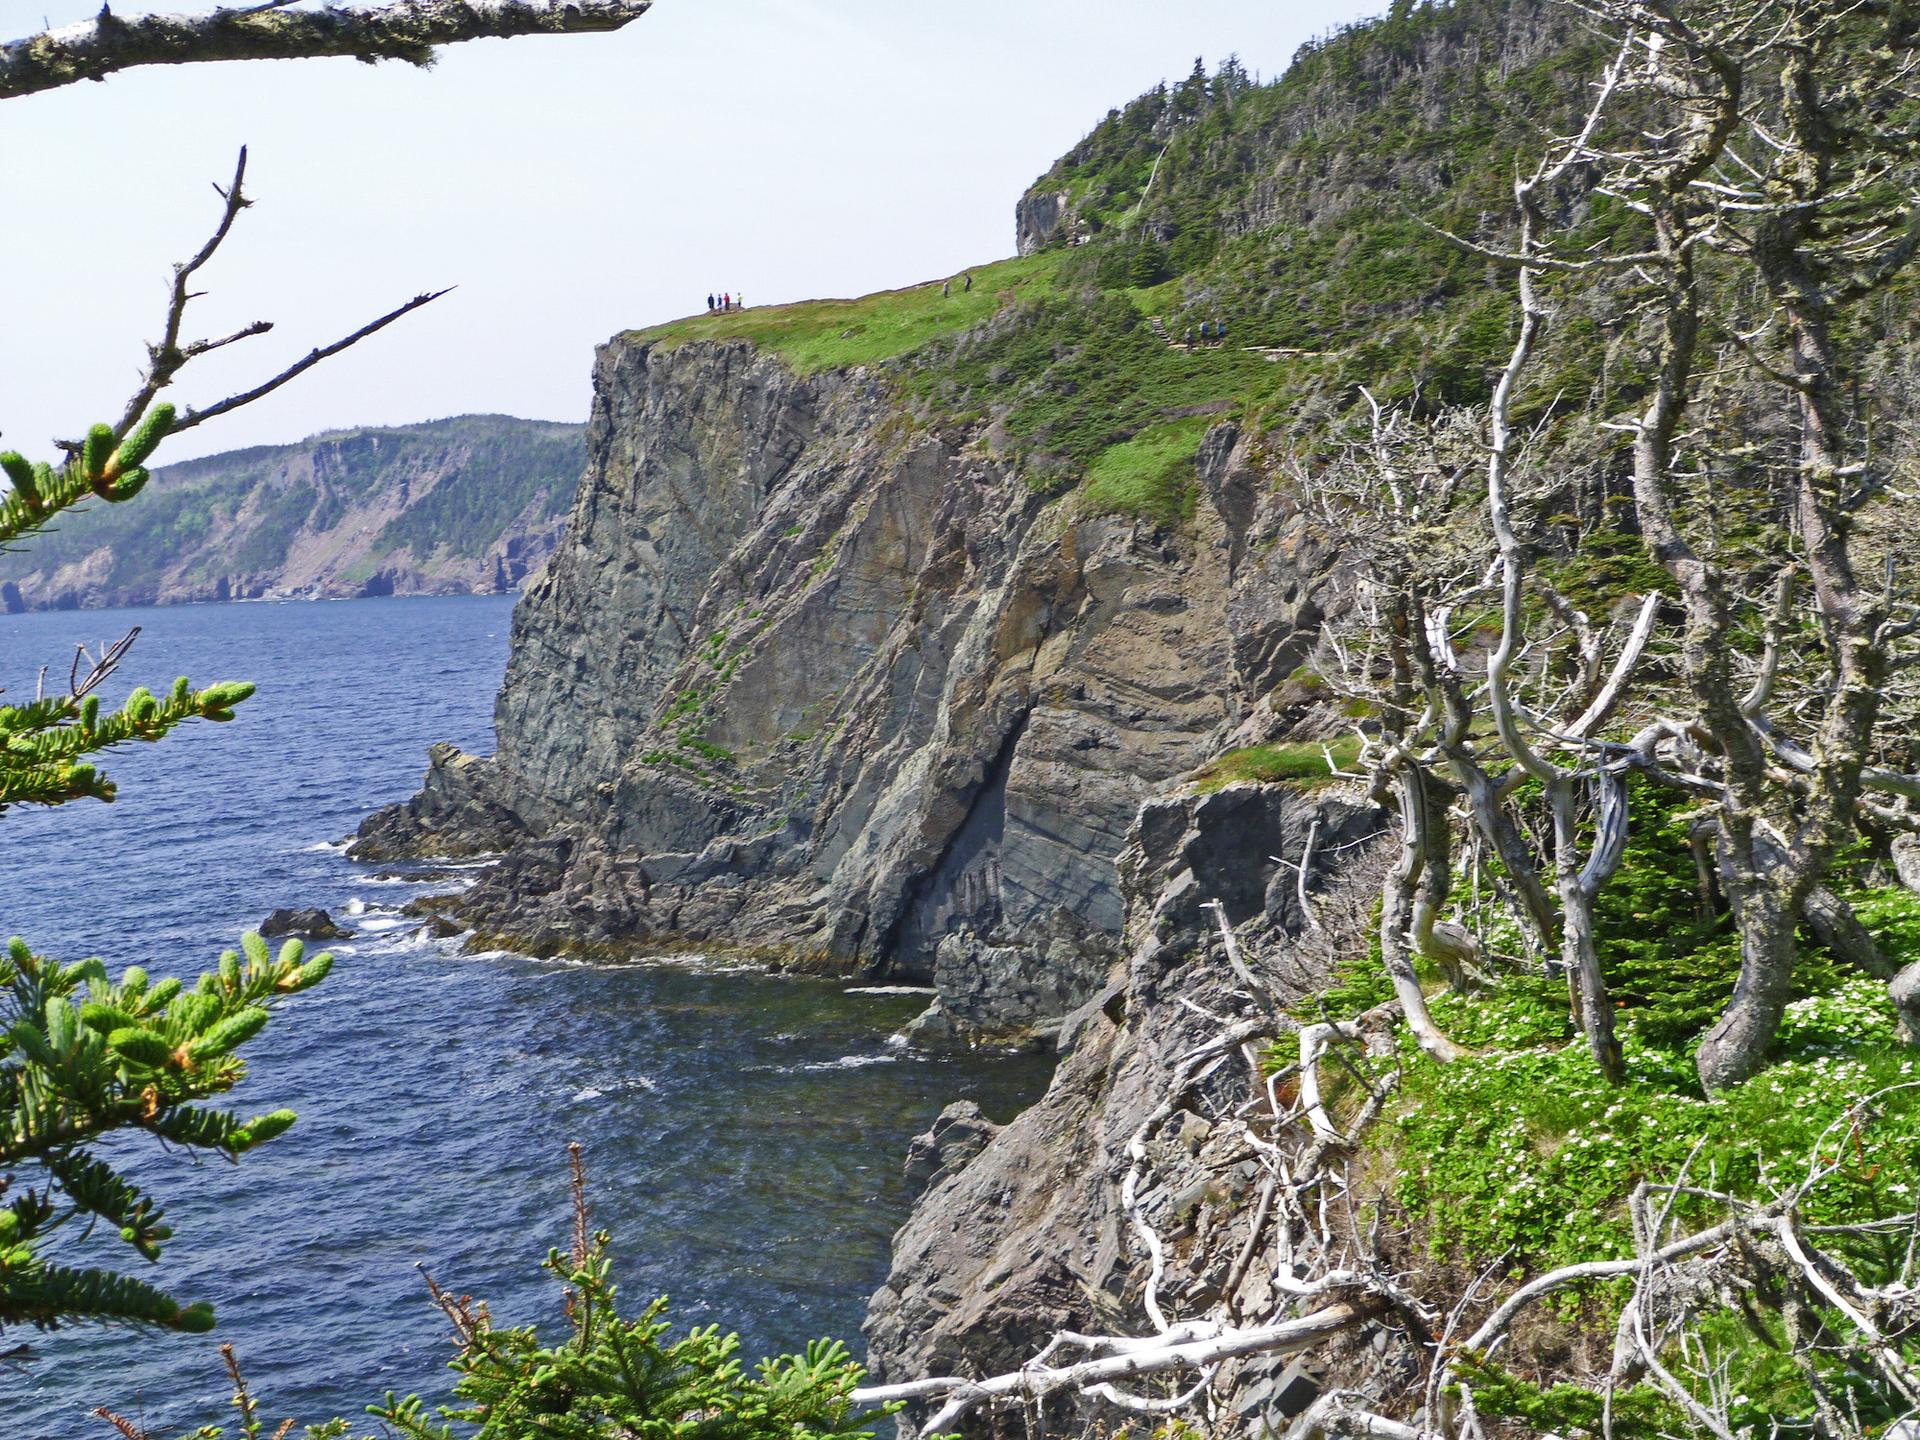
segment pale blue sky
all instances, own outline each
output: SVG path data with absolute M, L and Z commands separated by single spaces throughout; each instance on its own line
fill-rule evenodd
M 251 209 L 207 277 L 210 294 L 189 324 L 197 334 L 223 333 L 260 317 L 279 322 L 275 333 L 203 362 L 180 383 L 180 398 L 207 403 L 422 290 L 457 283 L 459 290 L 255 407 L 186 435 L 163 459 L 301 437 L 318 429 L 491 410 L 567 420 L 586 415 L 592 347 L 611 333 L 698 309 L 708 289 L 741 290 L 751 305 L 899 286 L 1011 253 L 1013 203 L 1023 188 L 1106 112 L 1159 80 L 1233 52 L 1265 75 L 1281 71 L 1302 41 L 1378 9 L 1380 0 L 962 0 L 666 0 L 618 35 L 480 42 L 448 50 L 435 70 L 331 60 L 146 69 L 0 105 L 5 323 L 0 351 L 0 434 L 30 455 L 119 411 L 161 310 L 171 262 L 193 251 L 218 211 L 207 182 L 227 177 L 239 143 L 252 146 Z M 0 0 L 0 39 L 87 17 L 98 0 Z

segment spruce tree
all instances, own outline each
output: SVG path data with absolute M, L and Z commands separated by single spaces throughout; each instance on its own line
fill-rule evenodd
M 153 1263 L 172 1234 L 160 1205 L 96 1152 L 97 1141 L 116 1131 L 142 1131 L 175 1148 L 237 1157 L 284 1132 L 296 1118 L 284 1108 L 243 1121 L 232 1112 L 195 1103 L 231 1091 L 247 1072 L 238 1050 L 259 1034 L 276 1002 L 319 983 L 333 963 L 328 953 L 306 959 L 300 940 L 289 941 L 276 957 L 258 934 L 248 933 L 241 953 L 229 951 L 190 987 L 173 978 L 155 980 L 140 966 L 127 967 L 116 981 L 97 957 L 68 965 L 41 955 L 15 937 L 0 960 L 0 1234 L 0 1330 L 25 1324 L 48 1330 L 86 1320 L 115 1320 L 190 1331 L 210 1329 L 213 1312 L 203 1301 L 185 1304 L 148 1282 L 109 1270 L 54 1263 L 42 1254 L 44 1243 L 61 1227 L 77 1221 L 91 1230 L 100 1221 L 139 1256 Z
M 191 985 L 131 965 L 114 980 L 99 958 L 63 964 L 14 937 L 0 961 L 0 1325 L 50 1328 L 87 1320 L 116 1320 L 198 1332 L 213 1324 L 208 1305 L 182 1302 L 144 1280 L 110 1270 L 54 1263 L 42 1252 L 51 1235 L 76 1221 L 92 1232 L 98 1221 L 148 1263 L 172 1234 L 159 1204 L 95 1151 L 98 1141 L 116 1131 L 139 1130 L 177 1148 L 237 1156 L 285 1132 L 295 1116 L 283 1109 L 242 1121 L 235 1113 L 199 1104 L 234 1088 L 247 1068 L 237 1052 L 263 1028 L 273 1004 L 319 982 L 331 966 L 330 954 L 307 959 L 297 939 L 273 955 L 258 934 L 247 934 L 241 952 L 230 951 Z M 255 687 L 231 680 L 197 689 L 181 676 L 163 698 L 140 686 L 114 711 L 104 711 L 96 690 L 116 669 L 134 640 L 132 634 L 94 660 L 83 677 L 77 658 L 66 691 L 0 707 L 0 811 L 23 804 L 54 806 L 84 799 L 112 802 L 117 790 L 90 757 L 130 741 L 156 742 L 190 718 L 227 722 Z M 122 503 L 139 492 L 149 478 L 145 463 L 173 425 L 174 407 L 160 402 L 136 411 L 118 427 L 97 424 L 61 465 L 29 462 L 17 452 L 0 453 L 11 491 L 0 499 L 0 545 L 15 542 L 86 500 Z

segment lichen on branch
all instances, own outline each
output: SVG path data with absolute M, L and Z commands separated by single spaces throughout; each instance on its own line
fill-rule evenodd
M 194 14 L 153 14 L 122 18 L 105 5 L 93 19 L 0 44 L 0 100 L 28 95 L 139 66 L 237 60 L 348 57 L 370 62 L 392 59 L 423 66 L 433 62 L 435 47 L 474 39 L 612 31 L 646 14 L 653 0 L 392 0 L 388 3 L 299 10 L 288 8 L 291 0 L 270 0 Z

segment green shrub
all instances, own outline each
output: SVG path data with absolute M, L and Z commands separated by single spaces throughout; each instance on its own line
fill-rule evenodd
M 1916 1080 L 1915 1053 L 1895 1045 L 1893 1009 L 1880 982 L 1854 977 L 1827 994 L 1793 1002 L 1779 1038 L 1776 1063 L 1757 1077 L 1711 1100 L 1701 1093 L 1690 1058 L 1683 1050 L 1650 1046 L 1629 1030 L 1625 1037 L 1627 1080 L 1617 1088 L 1602 1079 L 1585 1045 L 1571 1043 L 1563 985 L 1504 985 L 1491 996 L 1437 998 L 1434 1016 L 1457 1039 L 1484 1052 L 1443 1067 L 1404 1044 L 1403 1104 L 1392 1120 L 1389 1144 L 1399 1158 L 1399 1199 L 1422 1217 L 1435 1254 L 1482 1264 L 1505 1256 L 1516 1266 L 1538 1268 L 1632 1253 L 1625 1199 L 1641 1179 L 1671 1180 L 1690 1162 L 1691 1174 L 1736 1194 L 1761 1199 L 1802 1173 L 1820 1138 L 1868 1095 Z M 1858 1153 L 1847 1155 L 1805 1207 L 1818 1220 L 1910 1209 L 1920 1178 L 1920 1089 L 1884 1096 Z M 1681 1201 L 1675 1212 L 1684 1221 L 1709 1219 L 1699 1202 Z

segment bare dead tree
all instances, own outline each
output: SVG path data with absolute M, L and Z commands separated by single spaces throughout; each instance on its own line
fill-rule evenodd
M 1583 248 L 1550 228 L 1526 184 L 1519 187 L 1520 241 L 1507 251 L 1458 242 L 1519 272 L 1524 345 L 1536 275 L 1619 279 L 1640 288 L 1638 347 L 1650 376 L 1639 411 L 1627 420 L 1636 519 L 1647 550 L 1676 584 L 1686 618 L 1678 658 L 1693 713 L 1655 717 L 1625 746 L 1562 731 L 1608 762 L 1592 770 L 1603 800 L 1624 765 L 1707 800 L 1718 882 L 1740 927 L 1743 960 L 1731 1002 L 1700 1044 L 1697 1067 L 1708 1089 L 1723 1089 L 1758 1070 L 1791 994 L 1796 926 L 1807 920 L 1841 956 L 1877 968 L 1826 879 L 1837 850 L 1860 833 L 1860 823 L 1912 830 L 1920 779 L 1878 764 L 1889 678 L 1912 666 L 1916 618 L 1909 591 L 1863 582 L 1856 517 L 1893 492 L 1885 447 L 1877 451 L 1853 397 L 1864 347 L 1838 337 L 1907 268 L 1920 244 L 1916 138 L 1892 116 L 1916 94 L 1916 37 L 1903 11 L 1802 0 L 1711 0 L 1698 4 L 1602 0 L 1580 6 L 1612 34 L 1630 62 L 1614 89 L 1630 111 L 1561 144 L 1540 173 L 1586 166 L 1603 174 L 1593 192 L 1641 215 L 1653 240 L 1630 253 Z M 1739 482 L 1779 496 L 1796 538 L 1793 555 L 1740 564 L 1701 523 L 1700 489 Z M 1787 562 L 1809 576 L 1815 601 L 1810 626 L 1789 627 Z M 1754 390 L 1782 393 L 1791 434 L 1772 439 L 1755 420 Z M 1765 654 L 1750 676 L 1731 638 L 1746 622 L 1769 616 Z M 1747 292 L 1763 297 L 1759 316 L 1741 310 Z
M 1506 873 L 1518 918 L 1540 950 L 1556 955 L 1568 979 L 1572 1011 L 1603 1074 L 1617 1083 L 1623 1072 L 1612 1004 L 1595 944 L 1594 903 L 1624 854 L 1631 746 L 1601 747 L 1596 738 L 1619 712 L 1652 634 L 1659 596 L 1645 596 L 1609 664 L 1611 620 L 1599 625 L 1530 569 L 1531 550 L 1514 520 L 1515 487 L 1527 469 L 1528 445 L 1513 419 L 1516 396 L 1533 362 L 1549 314 L 1536 289 L 1537 274 L 1548 265 L 1546 203 L 1584 158 L 1621 82 L 1632 52 L 1624 43 L 1596 86 L 1582 126 L 1516 182 L 1518 332 L 1485 412 L 1418 426 L 1406 414 L 1390 415 L 1363 389 L 1370 413 L 1369 439 L 1352 449 L 1342 504 L 1327 511 L 1363 554 L 1373 610 L 1347 626 L 1374 630 L 1330 647 L 1345 684 L 1374 688 L 1382 713 L 1371 768 L 1376 798 L 1392 797 L 1402 816 L 1403 861 L 1389 879 L 1382 905 L 1382 956 L 1422 1047 L 1443 1060 L 1459 1052 L 1430 1025 L 1409 952 L 1435 960 L 1457 986 L 1474 955 L 1470 935 L 1435 920 L 1451 886 L 1453 839 L 1441 771 L 1451 776 L 1473 826 Z M 1456 649 L 1450 616 L 1491 591 L 1498 598 L 1498 639 L 1471 662 Z M 1533 844 L 1516 814 L 1518 785 L 1535 780 L 1544 798 L 1551 849 Z M 1463 474 L 1477 466 L 1486 474 L 1485 500 L 1463 517 L 1454 507 Z M 1558 692 L 1522 699 L 1522 667 L 1538 675 L 1571 674 Z
M 1262 1172 L 1258 1201 L 1242 1235 L 1216 1255 L 1189 1254 L 1188 1269 L 1222 1281 L 1179 1289 L 1217 1297 L 1197 1314 L 1167 1313 L 1156 1293 L 1172 1246 L 1155 1234 L 1144 1298 L 1152 1328 L 1139 1334 L 1059 1331 L 1019 1369 L 988 1377 L 937 1376 L 857 1390 L 855 1402 L 927 1405 L 919 1433 L 949 1433 L 979 1411 L 1066 1395 L 1129 1416 L 1182 1415 L 1205 1425 L 1224 1366 L 1249 1356 L 1339 1352 L 1339 1382 L 1293 1421 L 1287 1440 L 1363 1436 L 1394 1440 L 1475 1440 L 1555 1434 L 1541 1425 L 1482 1419 L 1474 1398 L 1549 1307 L 1605 1281 L 1628 1283 L 1609 1366 L 1555 1372 L 1553 1379 L 1602 1403 L 1640 1383 L 1655 1386 L 1684 1421 L 1672 1434 L 1745 1440 L 1729 1411 L 1735 1395 L 1720 1348 L 1729 1332 L 1758 1326 L 1773 1354 L 1772 1322 L 1784 1327 L 1785 1353 L 1815 1399 L 1814 1433 L 1835 1440 L 1872 1440 L 1888 1413 L 1920 1416 L 1920 1215 L 1912 1206 L 1845 1220 L 1817 1219 L 1824 1190 L 1856 1184 L 1857 1161 L 1900 1086 L 1860 1097 L 1815 1142 L 1802 1169 L 1756 1200 L 1692 1174 L 1692 1159 L 1673 1176 L 1642 1181 L 1631 1192 L 1632 1252 L 1516 1277 L 1500 1262 L 1463 1287 L 1431 1289 L 1436 1276 L 1408 1274 L 1385 1255 L 1374 1197 L 1355 1162 L 1399 1087 L 1393 1035 L 1405 1018 L 1392 1002 L 1349 1020 L 1301 1027 L 1298 1062 L 1248 1084 L 1248 1097 L 1215 1127 L 1222 1158 L 1249 1158 Z M 1274 1032 L 1271 1018 L 1240 1022 L 1180 1059 L 1160 1103 L 1133 1136 L 1130 1196 L 1150 1180 L 1155 1134 L 1250 1037 Z M 1269 1300 L 1254 1314 L 1236 1308 L 1243 1281 L 1257 1271 Z M 1144 1208 L 1128 1199 L 1129 1223 L 1153 1233 Z M 1347 1076 L 1342 1100 L 1329 1101 L 1328 1073 Z M 1373 1348 L 1351 1343 L 1361 1330 L 1377 1336 Z
M 1795 931 L 1840 848 L 1857 834 L 1866 789 L 1907 790 L 1904 778 L 1873 773 L 1885 681 L 1915 621 L 1890 590 L 1862 582 L 1852 517 L 1887 489 L 1884 459 L 1874 456 L 1849 398 L 1858 356 L 1840 336 L 1850 317 L 1905 270 L 1920 244 L 1915 138 L 1891 116 L 1914 96 L 1919 53 L 1911 20 L 1900 7 L 1838 6 L 1802 0 L 1724 0 L 1684 7 L 1665 0 L 1604 0 L 1588 9 L 1633 49 L 1635 96 L 1656 113 L 1632 135 L 1583 152 L 1606 172 L 1598 191 L 1640 213 L 1653 233 L 1652 255 L 1634 257 L 1634 273 L 1647 284 L 1651 384 L 1642 411 L 1630 421 L 1635 512 L 1649 552 L 1676 583 L 1686 612 L 1681 665 L 1697 713 L 1679 723 L 1701 741 L 1715 794 L 1719 876 L 1741 930 L 1742 964 L 1732 1001 L 1699 1045 L 1698 1070 L 1708 1089 L 1725 1088 L 1759 1069 L 1791 994 Z M 1732 472 L 1735 461 L 1760 468 L 1784 496 L 1814 600 L 1816 661 L 1789 714 L 1771 708 L 1777 651 L 1752 687 L 1739 684 L 1728 639 L 1742 615 L 1766 610 L 1756 575 L 1711 552 L 1685 522 L 1692 486 Z M 1706 382 L 1700 340 L 1708 328 L 1745 361 L 1753 383 L 1782 392 L 1795 433 L 1788 453 L 1755 453 Z M 1733 311 L 1723 271 L 1753 282 L 1767 311 L 1752 324 Z
M 1594 902 L 1624 853 L 1630 747 L 1598 752 L 1592 739 L 1618 712 L 1653 632 L 1658 595 L 1645 596 L 1616 647 L 1613 622 L 1598 624 L 1535 576 L 1510 514 L 1510 489 L 1522 457 L 1508 417 L 1513 386 L 1531 359 L 1540 315 L 1523 330 L 1490 413 L 1491 444 L 1478 433 L 1481 417 L 1459 412 L 1423 426 L 1372 404 L 1369 439 L 1349 454 L 1331 488 L 1344 492 L 1335 523 L 1364 558 L 1371 608 L 1349 618 L 1346 641 L 1335 639 L 1322 666 L 1337 686 L 1377 702 L 1382 716 L 1370 766 L 1376 797 L 1394 802 L 1402 817 L 1403 855 L 1382 896 L 1382 954 L 1417 1036 L 1430 1025 L 1410 960 L 1415 953 L 1432 960 L 1459 986 L 1478 949 L 1461 926 L 1436 919 L 1450 888 L 1456 837 L 1446 814 L 1454 792 L 1514 889 L 1516 916 L 1541 950 L 1557 956 L 1569 980 L 1572 1008 L 1604 1075 L 1617 1082 L 1622 1071 L 1612 1007 L 1594 943 Z M 1495 588 L 1500 601 L 1498 641 L 1479 657 L 1462 656 L 1452 633 L 1452 614 Z M 1549 858 L 1527 838 L 1518 785 L 1529 778 L 1540 782 L 1553 841 Z M 1515 673 L 1524 655 L 1546 674 L 1564 667 L 1573 677 L 1555 692 L 1523 705 Z M 1486 505 L 1454 513 L 1460 477 L 1483 461 L 1490 472 Z M 1458 1054 L 1436 1031 L 1421 1040 L 1441 1060 Z M 1550 619 L 1544 629 L 1522 602 L 1531 587 Z M 1584 793 L 1591 793 L 1592 845 L 1584 847 Z M 1556 877 L 1557 904 L 1543 880 L 1550 866 Z M 1494 541 L 1475 522 L 1490 511 Z

